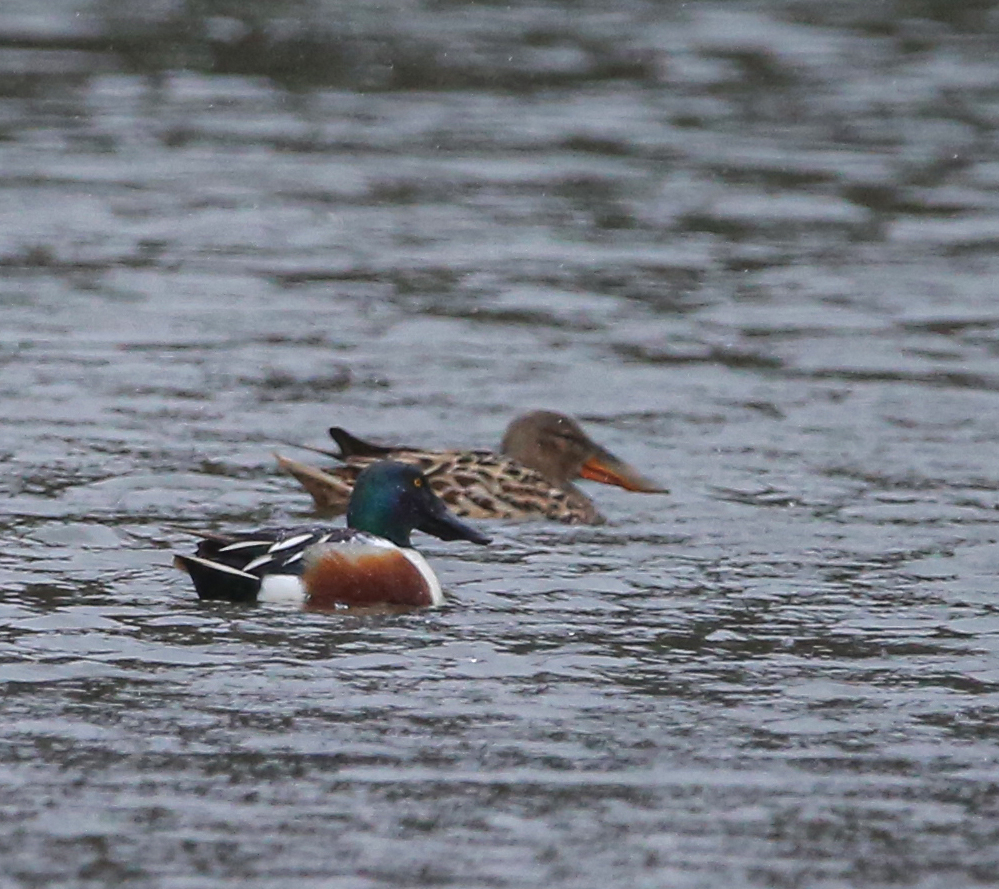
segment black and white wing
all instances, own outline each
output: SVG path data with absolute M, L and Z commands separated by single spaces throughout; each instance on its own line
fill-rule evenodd
M 303 556 L 310 547 L 327 543 L 346 542 L 358 533 L 347 529 L 332 529 L 324 527 L 299 527 L 295 528 L 269 528 L 229 534 L 204 534 L 194 556 L 176 555 L 175 564 L 190 575 L 200 599 L 219 599 L 241 602 L 252 602 L 256 600 L 264 577 L 268 575 L 301 575 L 304 569 Z

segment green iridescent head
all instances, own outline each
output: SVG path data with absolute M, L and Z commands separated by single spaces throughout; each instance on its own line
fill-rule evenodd
M 488 544 L 489 538 L 457 518 L 433 492 L 427 479 L 415 467 L 391 461 L 381 461 L 368 466 L 358 475 L 350 500 L 347 513 L 347 526 L 387 539 L 398 546 L 411 547 L 410 536 L 412 530 L 417 529 L 443 540 L 463 539 L 480 544 Z

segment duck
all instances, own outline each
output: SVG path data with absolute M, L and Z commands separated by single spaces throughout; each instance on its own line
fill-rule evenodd
M 390 461 L 379 461 L 367 466 L 358 474 L 349 501 L 345 528 L 315 525 L 267 528 L 229 533 L 199 533 L 200 540 L 193 555 L 175 555 L 174 566 L 188 573 L 200 599 L 252 603 L 264 601 L 292 604 L 311 610 L 374 606 L 434 607 L 444 604 L 441 584 L 424 557 L 412 546 L 411 533 L 417 529 L 445 541 L 464 540 L 481 545 L 489 544 L 491 538 L 457 518 L 434 493 L 427 475 L 412 465 Z
M 339 426 L 330 427 L 329 433 L 339 447 L 338 451 L 309 448 L 340 460 L 342 464 L 327 471 L 275 454 L 280 466 L 297 479 L 312 497 L 317 510 L 338 514 L 346 508 L 359 472 L 376 460 L 389 459 L 418 466 L 428 477 L 436 493 L 455 514 L 466 518 L 519 520 L 542 519 L 572 524 L 601 524 L 606 520 L 591 499 L 572 483 L 582 478 L 642 493 L 668 493 L 668 489 L 643 476 L 638 470 L 592 440 L 572 417 L 550 410 L 533 410 L 514 419 L 506 429 L 499 451 L 450 449 L 438 451 L 402 445 L 386 446 L 359 439 Z

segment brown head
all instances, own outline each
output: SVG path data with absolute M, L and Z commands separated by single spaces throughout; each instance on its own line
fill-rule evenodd
M 666 489 L 645 478 L 634 468 L 591 440 L 571 417 L 552 411 L 538 410 L 519 416 L 508 426 L 501 445 L 502 452 L 544 475 L 553 484 L 563 487 L 580 478 L 619 486 L 631 491 L 655 493 L 669 493 Z

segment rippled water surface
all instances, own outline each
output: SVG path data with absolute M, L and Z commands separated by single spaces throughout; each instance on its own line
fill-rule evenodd
M 4 494 L 0 564 L 0 882 L 5 886 L 628 887 L 969 887 L 999 883 L 999 300 L 999 19 L 989 4 L 805 2 L 446 4 L 46 4 L 23 1 L 0 12 L 0 485 Z M 396 615 L 313 614 L 199 603 L 170 553 L 191 545 L 182 528 L 236 528 L 308 518 L 309 498 L 274 466 L 275 449 L 305 460 L 287 441 L 322 446 L 333 422 L 367 437 L 443 446 L 494 446 L 511 416 L 537 406 L 574 413 L 596 439 L 672 489 L 667 497 L 588 487 L 610 522 L 600 527 L 487 523 L 491 548 L 419 539 L 449 596 L 444 609 Z

